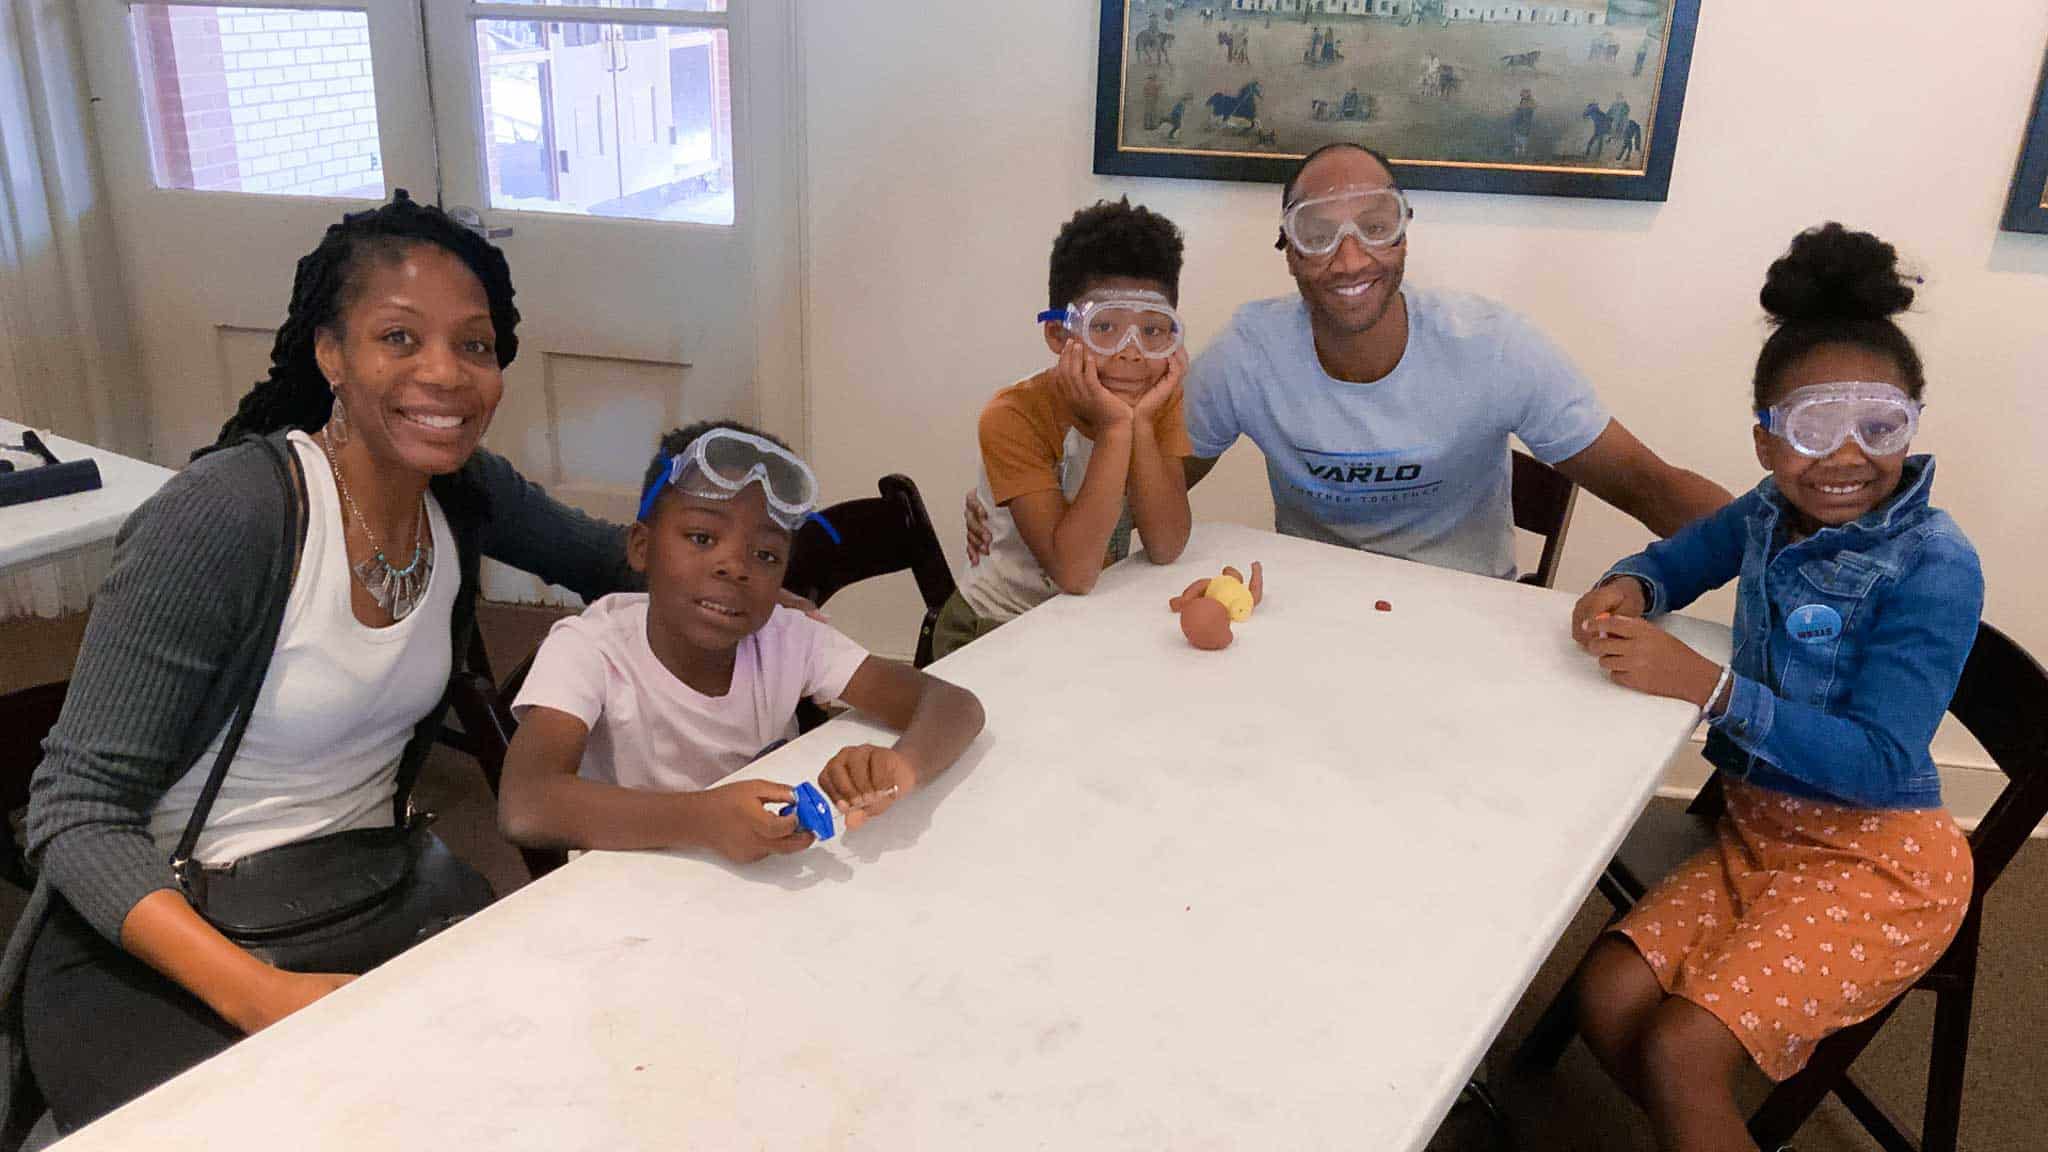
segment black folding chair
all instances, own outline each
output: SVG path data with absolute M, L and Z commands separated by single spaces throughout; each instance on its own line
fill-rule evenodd
M 30 780 L 42 757 L 42 742 L 58 718 L 70 683 L 66 681 L 30 687 L 0 696 L 0 879 L 26 890 L 35 887 L 22 849 L 13 832 L 15 814 L 28 804 Z
M 841 589 L 861 581 L 906 570 L 913 574 L 926 608 L 915 649 L 914 665 L 921 668 L 931 662 L 933 633 L 938 613 L 956 588 L 950 568 L 916 485 L 906 475 L 890 474 L 878 480 L 879 497 L 848 501 L 821 510 L 830 530 L 813 519 L 799 530 L 783 586 L 821 606 Z
M 1520 576 L 1520 583 L 1553 588 L 1565 537 L 1576 502 L 1578 486 L 1554 468 L 1517 449 L 1512 454 L 1511 500 L 1514 527 L 1542 537 L 1544 544 L 1536 569 Z

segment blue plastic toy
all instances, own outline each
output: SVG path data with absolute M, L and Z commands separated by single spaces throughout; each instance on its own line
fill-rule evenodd
M 814 834 L 819 841 L 831 839 L 835 832 L 834 820 L 830 803 L 822 792 L 811 782 L 798 783 L 794 790 L 794 803 L 778 809 L 778 815 L 787 815 L 794 811 L 799 827 Z

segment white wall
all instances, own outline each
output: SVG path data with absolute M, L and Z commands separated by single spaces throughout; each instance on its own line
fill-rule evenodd
M 1667 204 L 1418 193 L 1408 266 L 1413 281 L 1489 294 L 1531 315 L 1579 360 L 1619 418 L 1661 453 L 1741 491 L 1758 479 L 1748 434 L 1747 379 L 1763 332 L 1756 294 L 1766 267 L 1800 227 L 1834 218 L 1894 240 L 1928 278 L 1918 310 L 1904 322 L 1929 364 L 1930 405 L 1918 447 L 1941 455 L 1937 500 L 1955 513 L 1984 554 L 1991 617 L 2048 656 L 2048 605 L 2039 594 L 2048 499 L 2040 458 L 2048 449 L 2048 403 L 2039 368 L 2048 357 L 2048 239 L 1996 232 L 2048 32 L 2048 9 L 2035 0 L 1985 0 L 1955 18 L 1946 6 L 1712 0 L 1700 28 Z M 1279 191 L 1271 185 L 1105 178 L 1090 174 L 1098 5 L 1092 0 L 1006 4 L 802 4 L 809 257 L 806 275 L 811 446 L 829 499 L 868 493 L 876 475 L 903 470 L 918 480 L 951 553 L 959 557 L 959 497 L 973 479 L 975 417 L 989 392 L 1045 364 L 1032 313 L 1043 305 L 1047 250 L 1060 223 L 1080 205 L 1124 193 L 1171 216 L 1188 234 L 1182 305 L 1197 349 L 1243 300 L 1293 291 L 1273 237 Z M 1648 534 L 1590 499 L 1579 504 L 1559 586 L 1580 587 Z M 1255 447 L 1243 442 L 1196 494 L 1196 515 L 1270 525 L 1270 507 Z M 908 652 L 917 604 L 907 577 L 885 593 L 849 592 L 834 608 L 841 625 L 881 651 Z

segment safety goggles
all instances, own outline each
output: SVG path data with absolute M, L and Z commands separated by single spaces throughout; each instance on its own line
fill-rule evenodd
M 733 429 L 720 428 L 699 436 L 683 451 L 666 458 L 666 470 L 643 492 L 638 519 L 648 520 L 664 485 L 672 485 L 689 494 L 715 500 L 731 500 L 751 484 L 761 484 L 770 516 L 780 525 L 793 532 L 814 513 L 818 492 L 816 478 L 806 463 L 789 451 L 761 437 Z
M 1839 382 L 1813 385 L 1795 390 L 1776 405 L 1757 413 L 1758 424 L 1787 443 L 1800 455 L 1822 459 L 1834 453 L 1851 437 L 1870 456 L 1890 456 L 1905 452 L 1915 434 L 1922 405 L 1889 384 L 1865 382 Z
M 1135 346 L 1144 358 L 1163 360 L 1182 346 L 1183 328 L 1175 309 L 1156 293 L 1127 293 L 1040 312 L 1036 318 L 1042 323 L 1060 324 L 1089 349 L 1105 359 L 1116 356 L 1126 347 Z
M 1291 246 L 1304 256 L 1326 256 L 1334 252 L 1347 234 L 1368 248 L 1384 248 L 1400 243 L 1413 213 L 1403 193 L 1397 188 L 1350 186 L 1325 195 L 1299 200 L 1284 211 L 1281 227 L 1282 236 L 1275 247 Z

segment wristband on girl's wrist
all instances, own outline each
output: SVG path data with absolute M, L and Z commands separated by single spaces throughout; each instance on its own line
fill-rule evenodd
M 1717 719 L 1720 713 L 1716 712 L 1716 704 L 1721 701 L 1724 691 L 1729 690 L 1732 680 L 1732 665 L 1724 664 L 1706 702 L 1702 707 L 1702 714 L 1710 719 Z M 1725 704 L 1721 710 L 1725 711 Z

